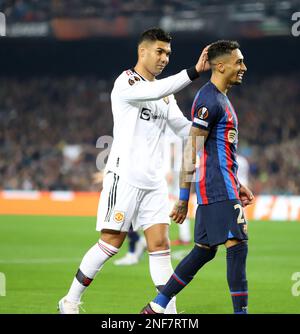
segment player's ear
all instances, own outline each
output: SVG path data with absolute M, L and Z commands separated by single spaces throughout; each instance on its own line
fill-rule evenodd
M 139 58 L 143 56 L 144 51 L 142 46 L 140 44 L 138 47 L 138 56 Z
M 138 56 L 142 58 L 144 57 L 147 51 L 147 44 L 144 42 L 140 44 L 138 48 Z
M 224 63 L 221 62 L 217 64 L 216 67 L 216 68 L 219 72 L 223 74 L 225 71 L 225 67 Z

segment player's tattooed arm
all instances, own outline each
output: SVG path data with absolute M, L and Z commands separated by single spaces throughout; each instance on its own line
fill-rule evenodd
M 188 209 L 188 195 L 190 191 L 191 184 L 193 181 L 193 177 L 195 170 L 196 166 L 197 152 L 203 150 L 205 141 L 210 131 L 205 130 L 192 126 L 190 132 L 188 139 L 185 145 L 182 164 L 180 174 L 180 193 L 184 195 L 182 197 L 180 194 L 180 198 L 175 205 L 170 215 L 173 221 L 179 224 L 183 223 L 187 215 Z M 186 198 L 183 197 L 186 193 Z
M 202 152 L 204 149 L 204 144 L 208 136 L 209 131 L 198 127 L 192 126 L 190 130 L 189 136 L 187 141 L 185 145 L 182 164 L 180 174 L 180 188 L 186 188 L 190 189 L 191 183 L 193 181 L 193 177 L 195 170 L 196 166 L 197 152 Z

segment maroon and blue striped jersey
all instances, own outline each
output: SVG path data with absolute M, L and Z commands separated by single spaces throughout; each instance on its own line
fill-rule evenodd
M 197 152 L 196 177 L 196 181 L 195 185 L 198 204 L 208 204 L 224 200 L 239 199 L 239 183 L 237 177 L 237 173 L 238 165 L 236 159 L 236 154 L 238 139 L 238 119 L 233 107 L 226 95 L 219 91 L 213 83 L 210 81 L 200 89 L 195 97 L 192 108 L 192 116 L 193 126 L 210 131 L 202 150 Z

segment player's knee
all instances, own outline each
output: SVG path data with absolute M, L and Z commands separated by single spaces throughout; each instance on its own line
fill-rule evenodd
M 123 232 L 108 230 L 102 230 L 100 234 L 100 236 L 99 240 L 101 240 L 110 245 L 118 249 L 121 247 L 126 237 L 127 232 Z
M 165 250 L 170 249 L 170 244 L 169 239 L 162 236 L 159 237 L 159 236 L 154 239 L 150 240 L 148 240 L 148 246 L 147 244 L 148 252 L 152 252 Z
M 237 243 L 232 246 L 227 248 L 226 250 L 227 254 L 227 259 L 234 257 L 238 257 L 244 259 L 246 259 L 248 252 L 248 245 L 247 241 L 243 241 Z
M 229 248 L 238 244 L 242 242 L 246 242 L 247 241 L 243 241 L 236 239 L 228 239 L 224 244 L 226 248 Z
M 205 253 L 207 260 L 207 261 L 211 261 L 215 256 L 217 252 L 217 246 L 213 247 L 210 247 L 205 245 L 199 244 L 195 244 L 194 251 L 199 255 L 197 256 L 202 257 L 203 255 L 203 253 Z

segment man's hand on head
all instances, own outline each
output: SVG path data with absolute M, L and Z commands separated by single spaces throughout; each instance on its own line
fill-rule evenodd
M 196 65 L 195 66 L 197 72 L 200 73 L 206 71 L 210 69 L 210 66 L 208 60 L 208 51 L 210 44 L 203 49 L 203 50 L 200 56 Z

